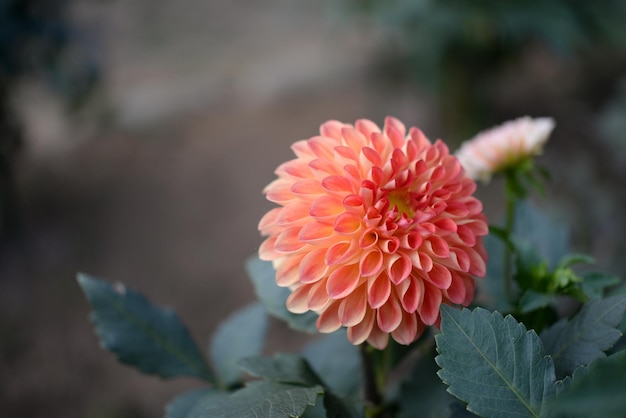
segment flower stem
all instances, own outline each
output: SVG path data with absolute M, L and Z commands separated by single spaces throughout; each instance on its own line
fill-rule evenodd
M 375 354 L 370 346 L 366 344 L 361 344 L 360 349 L 364 373 L 365 385 L 366 417 L 369 418 L 380 417 L 384 409 L 382 391 L 384 384 L 384 372 L 376 360 Z
M 510 243 L 514 227 L 515 212 L 516 204 L 516 196 L 513 182 L 515 181 L 511 175 L 507 175 L 505 182 L 505 221 L 504 230 L 506 238 Z M 513 279 L 512 274 L 512 249 L 510 245 L 505 245 L 504 252 L 503 268 L 504 280 L 504 289 L 507 300 L 512 301 L 512 283 Z

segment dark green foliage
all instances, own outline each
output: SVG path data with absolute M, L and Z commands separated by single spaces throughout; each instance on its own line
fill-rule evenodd
M 584 305 L 578 314 L 568 321 L 565 318 L 540 334 L 545 350 L 554 360 L 557 376 L 563 376 L 571 374 L 577 367 L 588 364 L 597 359 L 605 357 L 605 352 L 615 344 L 622 334 L 617 328 L 622 321 L 626 307 L 626 293 L 600 300 L 593 300 Z
M 447 306 L 442 306 L 441 334 L 436 336 L 438 355 L 436 360 L 441 369 L 438 374 L 443 381 L 449 386 L 448 391 L 461 400 L 468 403 L 467 409 L 481 416 L 490 417 L 529 416 L 536 417 L 545 415 L 545 403 L 553 399 L 556 393 L 554 367 L 552 360 L 544 354 L 540 339 L 534 331 L 527 331 L 523 324 L 519 323 L 511 316 L 503 317 L 498 312 L 491 313 L 479 307 L 472 311 L 465 309 L 461 311 Z
M 204 414 L 204 413 L 212 403 L 217 401 L 221 397 L 223 398 L 228 397 L 228 393 L 219 391 L 214 389 L 198 389 L 196 390 L 188 391 L 177 397 L 166 406 L 165 414 L 165 418 L 197 418 Z
M 263 261 L 254 256 L 246 261 L 246 269 L 254 286 L 257 295 L 270 314 L 287 322 L 290 327 L 296 330 L 312 333 L 316 333 L 317 331 L 315 324 L 317 317 L 315 313 L 310 311 L 303 314 L 293 314 L 287 310 L 285 303 L 290 293 L 289 289 L 277 286 L 275 282 L 275 271 L 271 263 Z
M 599 418 L 614 417 L 622 417 L 626 408 L 626 363 L 626 350 L 594 362 L 579 373 L 575 373 L 571 383 L 559 395 L 552 407 L 554 412 L 562 414 L 567 417 L 595 417 Z
M 253 376 L 265 378 L 276 382 L 312 386 L 321 384 L 319 377 L 314 373 L 305 359 L 298 355 L 294 354 L 286 354 L 278 353 L 271 358 L 265 357 L 254 357 L 243 359 L 239 362 L 240 366 L 246 371 Z
M 265 309 L 260 303 L 255 303 L 236 312 L 222 322 L 213 336 L 210 346 L 210 353 L 218 379 L 226 387 L 242 382 L 243 373 L 238 364 L 241 359 L 261 354 L 264 346 L 268 324 L 268 320 Z
M 434 358 L 434 353 L 429 350 L 421 355 L 412 369 L 409 377 L 402 385 L 400 390 L 399 405 L 399 413 L 398 418 L 411 418 L 415 417 L 434 418 L 446 418 L 450 416 L 451 405 L 455 402 L 455 398 L 450 395 L 446 390 L 446 386 L 437 375 L 438 368 Z M 465 411 L 464 403 L 461 410 Z
M 113 286 L 108 283 L 83 274 L 78 274 L 78 282 L 92 306 L 91 320 L 99 337 L 102 347 L 114 353 L 120 362 L 134 366 L 144 373 L 155 374 L 164 378 L 187 376 L 199 378 L 211 383 L 215 383 L 214 376 L 188 331 L 173 310 L 155 307 L 141 294 L 120 284 Z
M 308 362 L 316 373 L 324 383 L 324 385 L 338 395 L 345 396 L 354 396 L 358 395 L 362 387 L 363 375 L 361 359 L 358 348 L 352 345 L 347 339 L 346 333 L 342 330 L 325 336 L 305 346 L 302 355 Z
M 288 418 L 301 416 L 309 405 L 314 405 L 319 394 L 324 393 L 321 386 L 308 387 L 279 383 L 272 381 L 263 380 L 251 382 L 244 388 L 236 391 L 229 396 L 216 398 L 199 418 L 257 418 L 261 417 L 274 418 Z

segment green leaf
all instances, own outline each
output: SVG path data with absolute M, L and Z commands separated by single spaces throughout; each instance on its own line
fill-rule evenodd
M 446 390 L 446 386 L 437 376 L 438 367 L 431 352 L 423 353 L 414 366 L 409 377 L 400 387 L 400 396 L 398 402 L 400 410 L 397 418 L 412 418 L 416 417 L 433 418 L 442 418 L 450 416 L 450 405 L 456 400 Z M 465 405 L 463 404 L 463 410 L 465 410 Z
M 564 414 L 568 417 L 590 416 L 599 418 L 624 416 L 626 409 L 626 363 L 626 351 L 622 351 L 606 358 L 595 361 L 587 368 L 586 373 L 575 374 L 573 381 L 558 396 L 552 407 L 554 412 Z
M 504 290 L 504 266 L 503 264 L 505 244 L 501 240 L 496 237 L 498 233 L 494 234 L 490 232 L 490 235 L 484 237 L 483 241 L 486 251 L 489 256 L 486 274 L 484 281 L 486 292 L 486 299 L 484 306 L 488 306 L 495 310 L 504 311 L 511 311 L 512 307 Z M 497 230 L 490 226 L 490 231 Z M 481 293 L 478 293 L 478 297 L 482 297 Z
M 340 397 L 331 392 L 324 392 L 324 406 L 326 410 L 326 418 L 364 418 L 365 414 L 364 405 L 362 400 L 354 397 Z
M 527 201 L 522 201 L 517 205 L 515 215 L 515 229 L 514 234 L 518 240 L 527 244 L 535 249 L 540 258 L 549 262 L 550 266 L 556 265 L 560 259 L 568 253 L 569 247 L 569 230 L 568 225 L 563 218 L 556 218 L 540 211 L 536 206 Z
M 311 311 L 301 314 L 295 314 L 288 311 L 285 304 L 290 292 L 288 288 L 279 287 L 275 282 L 275 270 L 270 262 L 263 261 L 255 257 L 251 257 L 246 262 L 246 269 L 253 283 L 257 295 L 268 311 L 272 315 L 287 322 L 290 327 L 296 330 L 315 334 L 318 332 L 315 323 L 317 319 L 318 315 Z
M 144 373 L 153 374 L 166 378 L 181 376 L 196 377 L 215 384 L 215 378 L 190 334 L 173 310 L 153 306 L 143 295 L 120 284 L 112 285 L 84 274 L 79 274 L 77 278 L 79 284 L 93 308 L 91 318 L 103 348 L 112 351 L 121 362 L 134 366 Z
M 243 358 L 258 355 L 262 353 L 268 326 L 268 320 L 265 308 L 258 302 L 234 313 L 219 326 L 212 340 L 210 352 L 218 378 L 226 387 L 241 382 L 243 374 L 237 363 Z
M 323 402 L 316 401 L 315 405 L 311 405 L 307 406 L 305 410 L 301 416 L 301 418 L 327 418 L 327 413 L 325 408 Z M 328 395 L 326 391 L 323 396 Z
M 517 282 L 521 290 L 533 289 L 538 290 L 547 290 L 550 285 L 549 276 L 548 265 L 541 257 L 536 248 L 526 243 L 519 241 L 515 241 L 516 253 L 515 264 L 516 270 L 514 276 L 515 281 Z
M 540 339 L 534 331 L 527 331 L 523 324 L 519 323 L 510 315 L 504 318 L 497 312 L 491 313 L 479 307 L 472 311 L 465 309 L 460 311 L 444 305 L 441 309 L 441 333 L 436 336 L 438 355 L 435 360 L 441 368 L 438 374 L 443 381 L 449 385 L 448 391 L 461 400 L 468 403 L 467 409 L 478 415 L 488 417 L 507 417 L 514 416 L 539 417 L 545 415 L 544 404 L 555 396 L 555 381 L 554 366 L 550 357 L 544 355 Z
M 569 321 L 563 319 L 541 333 L 541 337 L 546 352 L 550 354 L 555 364 L 557 376 L 568 375 L 581 365 L 587 364 L 596 359 L 605 357 L 604 352 L 613 346 L 622 334 L 617 328 L 620 324 L 626 310 L 626 294 L 599 300 L 593 300 L 585 304 L 577 314 Z
M 226 397 L 220 397 L 213 402 L 201 417 L 206 418 L 283 418 L 298 417 L 303 414 L 308 405 L 314 405 L 318 395 L 323 393 L 323 388 L 320 386 L 306 387 L 268 381 L 255 381 L 249 383 L 246 387 L 237 391 Z
M 596 261 L 595 258 L 589 255 L 583 254 L 573 253 L 575 254 L 568 254 L 561 258 L 557 264 L 556 269 L 565 269 L 570 267 L 576 264 L 595 264 Z
M 361 389 L 363 378 L 363 374 L 360 354 L 358 348 L 351 344 L 347 339 L 345 330 L 341 330 L 327 335 L 307 345 L 303 350 L 302 355 L 306 359 L 318 376 L 320 376 L 324 382 L 324 386 L 338 395 L 348 395 L 353 396 L 357 394 Z
M 278 382 L 283 383 L 299 384 L 309 386 L 313 386 L 321 383 L 320 379 L 311 368 L 305 359 L 298 355 L 278 353 L 272 357 L 255 357 L 243 359 L 238 364 L 251 375 Z
M 211 403 L 216 401 L 220 397 L 228 397 L 228 393 L 207 388 L 188 391 L 177 397 L 166 406 L 165 413 L 165 418 L 198 418 L 208 408 Z
M 614 286 L 620 282 L 619 278 L 616 276 L 596 271 L 592 271 L 590 272 L 582 273 L 583 282 L 581 285 L 582 291 L 591 299 L 604 297 L 604 290 L 608 287 Z
M 531 289 L 527 289 L 522 295 L 519 302 L 519 308 L 521 313 L 527 313 L 547 306 L 551 304 L 555 299 L 555 295 L 551 294 L 538 292 Z

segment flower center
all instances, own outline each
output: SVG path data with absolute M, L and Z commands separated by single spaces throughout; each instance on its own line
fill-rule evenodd
M 411 204 L 412 197 L 412 193 L 405 189 L 397 189 L 389 192 L 387 196 L 390 203 L 390 207 L 397 207 L 399 216 L 405 214 L 407 218 L 412 219 L 415 215 L 415 211 Z

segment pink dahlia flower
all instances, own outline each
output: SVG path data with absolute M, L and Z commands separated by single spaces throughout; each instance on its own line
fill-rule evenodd
M 357 120 L 354 126 L 330 120 L 321 126 L 320 135 L 294 143 L 292 148 L 297 158 L 280 165 L 276 171 L 278 177 L 264 189 L 265 197 L 281 206 L 269 211 L 259 223 L 260 232 L 267 237 L 259 249 L 260 259 L 274 261 L 277 285 L 292 289 L 286 307 L 295 314 L 311 310 L 318 313 L 317 328 L 322 332 L 332 332 L 344 326 L 350 341 L 356 345 L 365 341 L 382 350 L 388 343 L 389 334 L 400 344 L 410 344 L 421 335 L 426 325 L 438 324 L 440 303 L 469 304 L 473 298 L 475 286 L 472 276 L 484 276 L 486 256 L 481 237 L 489 233 L 481 203 L 472 195 L 476 188 L 475 182 L 464 173 L 458 160 L 440 140 L 432 144 L 418 128 L 411 128 L 408 134 L 400 120 L 388 117 L 382 130 L 370 120 Z
M 456 154 L 469 176 L 476 180 L 488 181 L 492 174 L 514 166 L 527 158 L 541 153 L 543 146 L 548 139 L 555 125 L 554 120 L 550 118 L 531 118 L 527 116 L 510 121 L 486 131 L 480 133 L 470 140 L 463 143 Z

